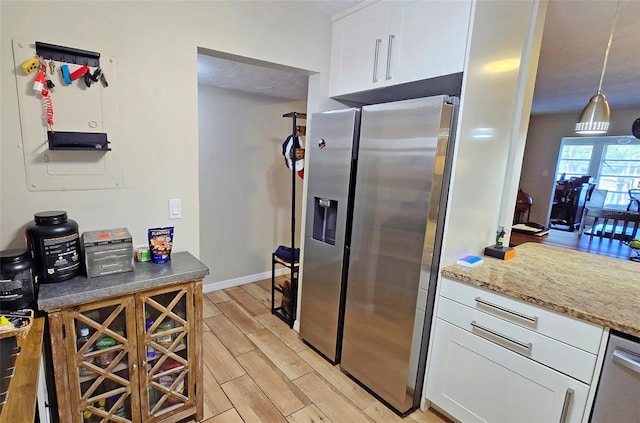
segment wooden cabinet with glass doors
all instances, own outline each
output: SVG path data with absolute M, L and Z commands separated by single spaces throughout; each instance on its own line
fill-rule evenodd
M 201 278 L 155 289 L 64 308 L 49 315 L 53 357 L 60 421 L 79 422 L 176 422 L 192 415 L 199 421 L 202 417 L 202 370 L 201 366 L 202 294 Z

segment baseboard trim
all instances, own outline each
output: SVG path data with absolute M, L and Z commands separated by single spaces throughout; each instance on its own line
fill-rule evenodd
M 203 284 L 203 292 L 206 293 L 238 286 L 271 278 L 271 271 L 264 272 L 217 282 L 212 282 Z M 275 273 L 276 277 L 285 275 L 290 273 L 290 270 L 286 268 L 276 269 Z

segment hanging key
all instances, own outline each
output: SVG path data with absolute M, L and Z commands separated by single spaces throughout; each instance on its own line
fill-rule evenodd
M 88 72 L 84 74 L 83 79 L 84 77 L 84 82 L 87 86 L 87 88 L 89 88 L 93 82 L 92 78 L 91 80 L 91 72 Z
M 91 77 L 93 81 L 94 82 L 98 82 L 102 75 L 102 71 L 100 67 L 98 67 L 94 72 Z
M 90 87 L 93 82 L 97 82 L 99 81 L 102 75 L 101 67 L 100 69 L 98 66 L 92 75 L 89 71 L 84 76 L 84 80 L 87 87 Z
M 109 86 L 109 85 L 104 74 L 105 73 L 101 73 L 100 78 L 100 80 L 102 84 L 105 88 Z
M 48 89 L 52 91 L 55 86 L 55 84 L 50 79 L 46 79 L 46 84 Z
M 93 81 L 92 76 L 90 72 L 88 72 L 83 75 L 84 81 L 87 87 L 90 87 Z
M 56 65 L 54 61 L 52 60 L 48 62 L 49 66 L 50 74 L 53 75 L 55 71 Z

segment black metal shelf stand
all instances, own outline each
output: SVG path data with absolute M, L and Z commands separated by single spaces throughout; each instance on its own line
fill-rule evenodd
M 271 302 L 271 312 L 286 323 L 292 328 L 295 320 L 297 309 L 298 272 L 299 268 L 298 262 L 294 262 L 293 263 L 284 260 L 272 253 L 272 279 Z M 275 283 L 275 267 L 277 264 L 289 268 L 291 272 L 290 275 L 291 276 L 290 289 L 289 293 L 285 293 L 283 287 Z M 290 295 L 290 308 L 287 310 L 285 305 L 283 304 L 276 306 L 275 301 L 275 292 L 280 292 L 283 297 L 286 295 Z
M 295 138 L 298 132 L 298 119 L 306 119 L 306 113 L 291 112 L 283 115 L 283 118 L 292 118 L 292 131 L 291 133 L 294 138 L 290 152 L 291 165 L 291 237 L 290 241 L 291 255 L 291 260 L 286 260 L 279 257 L 272 252 L 271 313 L 277 316 L 292 328 L 296 319 L 297 307 L 298 277 L 299 261 L 294 261 L 295 245 L 295 222 L 296 200 L 296 168 L 295 164 L 296 160 Z M 290 310 L 285 310 L 282 304 L 276 307 L 275 300 L 275 292 L 280 292 L 284 296 L 283 288 L 275 283 L 275 267 L 277 263 L 290 269 Z

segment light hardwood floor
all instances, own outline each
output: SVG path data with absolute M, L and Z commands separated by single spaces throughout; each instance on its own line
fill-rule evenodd
M 447 419 L 432 411 L 422 412 L 418 410 L 403 419 L 399 417 L 334 366 L 311 349 L 299 339 L 296 332 L 270 313 L 270 279 L 250 284 L 205 294 L 203 315 L 204 407 L 204 423 L 263 422 L 301 423 L 306 422 L 378 422 L 385 423 L 396 422 L 449 423 Z

